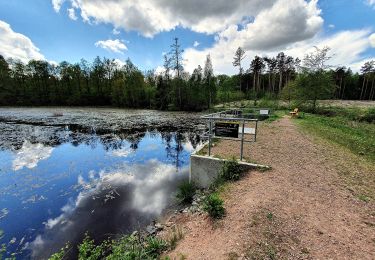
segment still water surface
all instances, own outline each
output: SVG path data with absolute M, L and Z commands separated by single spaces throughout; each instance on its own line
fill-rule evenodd
M 197 115 L 182 113 L 170 113 L 144 110 L 44 108 L 0 108 L 0 230 L 2 230 L 0 244 L 6 243 L 8 253 L 16 253 L 18 259 L 44 259 L 68 242 L 74 245 L 81 241 L 86 230 L 97 241 L 116 234 L 129 233 L 148 224 L 159 216 L 175 202 L 174 195 L 177 185 L 188 177 L 189 154 L 200 144 Z M 64 115 L 60 117 L 52 116 L 55 110 Z

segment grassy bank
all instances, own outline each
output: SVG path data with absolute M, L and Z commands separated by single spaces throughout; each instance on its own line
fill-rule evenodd
M 366 122 L 368 117 L 362 116 L 372 114 L 371 109 L 366 110 L 354 108 L 348 110 L 344 109 L 340 110 L 333 110 L 328 115 L 305 114 L 302 118 L 294 120 L 303 130 L 310 135 L 318 137 L 321 144 L 327 148 L 324 153 L 325 158 L 329 159 L 335 166 L 339 174 L 343 181 L 344 186 L 358 199 L 367 202 L 375 200 L 375 177 L 374 173 L 375 169 L 375 124 Z M 331 115 L 334 113 L 340 116 Z
M 304 129 L 314 134 L 343 146 L 358 155 L 360 155 L 373 162 L 375 162 L 375 124 L 362 121 L 355 120 L 351 117 L 337 116 L 325 116 L 321 115 L 305 114 L 303 118 L 297 121 Z

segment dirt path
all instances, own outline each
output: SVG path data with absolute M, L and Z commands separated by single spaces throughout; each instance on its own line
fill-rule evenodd
M 343 183 L 337 166 L 330 157 L 337 155 L 348 168 L 359 172 L 370 170 L 352 161 L 345 164 L 346 154 L 336 154 L 332 147 L 324 147 L 299 131 L 290 118 L 283 118 L 273 124 L 261 124 L 257 143 L 245 147 L 250 153 L 250 157 L 259 163 L 271 165 L 273 170 L 265 172 L 251 172 L 238 182 L 229 185 L 228 191 L 224 193 L 227 215 L 223 220 L 214 223 L 205 215 L 181 215 L 179 221 L 185 232 L 184 239 L 179 242 L 175 250 L 168 255 L 173 259 L 185 258 L 190 259 L 375 259 L 375 208 L 373 202 L 364 202 L 355 197 Z M 213 149 L 213 153 L 228 154 L 238 153 L 238 143 L 223 141 Z

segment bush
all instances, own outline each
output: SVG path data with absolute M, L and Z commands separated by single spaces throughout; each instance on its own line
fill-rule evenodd
M 183 181 L 178 187 L 177 193 L 176 196 L 182 203 L 191 203 L 195 194 L 197 188 L 196 187 L 194 183 L 187 181 Z
M 375 108 L 369 108 L 361 119 L 363 119 L 360 121 L 365 121 L 369 123 L 371 123 L 375 122 Z
M 203 208 L 210 216 L 211 217 L 215 219 L 219 219 L 223 217 L 225 214 L 225 209 L 223 205 L 224 203 L 222 199 L 215 193 L 213 193 L 206 197 L 206 198 L 204 201 L 204 206 Z
M 89 236 L 87 232 L 85 236 L 85 237 L 81 244 L 78 247 L 78 259 L 80 260 L 87 259 L 91 260 L 102 259 L 103 256 L 104 258 L 104 244 L 99 245 L 95 245 L 94 240 L 92 240 Z M 62 250 L 57 254 L 61 254 L 59 255 L 54 255 L 55 257 L 58 256 L 62 255 L 63 250 Z
M 162 252 L 168 248 L 168 246 L 167 242 L 161 239 L 154 237 L 148 237 L 147 240 L 146 252 L 148 256 L 149 256 L 153 259 L 157 259 L 159 257 Z
M 233 158 L 233 159 L 224 162 L 223 166 L 220 173 L 220 178 L 221 178 L 226 181 L 234 181 L 239 180 L 242 174 L 242 170 L 241 167 L 237 161 Z

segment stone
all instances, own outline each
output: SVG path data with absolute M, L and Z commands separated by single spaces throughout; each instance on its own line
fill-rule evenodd
M 158 230 L 156 231 L 160 231 L 164 229 L 163 225 L 161 223 L 157 223 L 153 226 Z
M 150 225 L 146 227 L 146 230 L 149 235 L 153 235 L 156 234 L 157 230 L 155 227 L 156 226 Z

